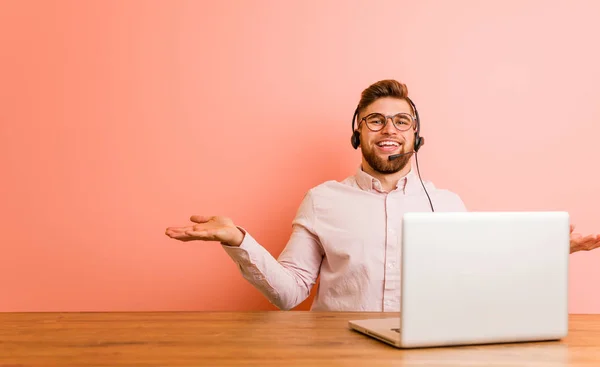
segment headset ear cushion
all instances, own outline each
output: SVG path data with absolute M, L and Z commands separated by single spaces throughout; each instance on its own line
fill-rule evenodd
M 351 143 L 353 148 L 356 149 L 359 147 L 360 143 L 360 135 L 358 131 L 354 131 L 351 138 Z
M 417 152 L 419 152 L 418 151 L 424 143 L 424 138 L 419 136 L 420 135 L 416 134 L 415 141 L 414 151 Z

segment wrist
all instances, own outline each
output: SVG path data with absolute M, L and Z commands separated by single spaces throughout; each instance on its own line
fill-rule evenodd
M 242 243 L 244 239 L 245 235 L 245 232 L 240 229 L 239 227 L 235 227 L 235 231 L 234 232 L 235 234 L 233 238 L 225 244 L 229 246 L 235 247 L 239 247 Z

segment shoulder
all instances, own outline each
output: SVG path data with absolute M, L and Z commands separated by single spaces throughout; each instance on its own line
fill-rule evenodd
M 424 193 L 422 187 L 425 186 L 427 192 L 431 198 L 431 200 L 436 202 L 434 204 L 436 211 L 467 211 L 466 205 L 459 194 L 446 188 L 442 188 L 438 187 L 428 180 L 423 180 L 423 184 L 419 183 L 422 192 Z
M 351 176 L 340 181 L 336 180 L 329 180 L 312 187 L 305 192 L 301 205 L 301 211 L 308 211 L 313 210 L 316 208 L 325 208 L 330 207 L 336 203 L 340 203 L 355 197 L 361 192 L 354 177 Z
M 316 200 L 350 194 L 360 189 L 356 182 L 356 178 L 354 176 L 350 176 L 340 181 L 336 180 L 329 180 L 315 186 L 308 190 L 307 195 L 310 195 L 313 200 Z
M 339 189 L 344 187 L 340 182 L 334 180 L 329 180 L 308 189 L 305 193 L 298 208 L 293 224 L 298 224 L 307 228 L 312 231 L 316 222 L 317 212 L 321 212 L 323 207 L 331 207 L 334 202 L 339 201 L 340 193 Z

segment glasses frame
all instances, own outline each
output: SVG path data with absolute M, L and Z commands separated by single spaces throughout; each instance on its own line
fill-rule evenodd
M 416 117 L 409 113 L 403 112 L 398 113 L 393 115 L 384 115 L 380 113 L 374 112 L 366 116 L 365 116 L 359 121 L 358 128 L 360 128 L 360 125 L 364 122 L 367 127 L 370 131 L 377 132 L 383 130 L 387 125 L 389 120 L 391 120 L 393 125 L 397 130 L 402 132 L 407 131 L 414 127 L 417 120 Z M 375 129 L 377 130 L 372 129 L 366 121 L 367 118 L 374 115 L 379 115 L 384 117 L 385 121 L 383 125 L 380 129 Z M 394 122 L 394 118 L 400 115 L 409 116 L 411 120 L 411 124 L 405 129 L 400 129 Z

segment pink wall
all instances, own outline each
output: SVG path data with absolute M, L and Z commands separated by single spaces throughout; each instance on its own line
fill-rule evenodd
M 166 226 L 185 224 L 191 214 L 228 215 L 250 232 L 277 256 L 290 235 L 290 223 L 306 190 L 328 179 L 341 179 L 354 172 L 361 156 L 349 144 L 351 116 L 361 90 L 376 80 L 393 77 L 406 83 L 421 113 L 426 144 L 419 159 L 421 173 L 439 186 L 458 192 L 471 210 L 568 210 L 583 234 L 600 232 L 598 182 L 600 119 L 600 54 L 598 45 L 600 3 L 567 1 L 362 1 L 224 1 L 220 2 L 166 1 L 92 1 L 30 2 L 13 0 L 0 3 L 0 162 L 2 178 L 0 182 L 0 311 L 161 310 L 245 310 L 274 309 L 241 276 L 224 251 L 215 243 L 181 243 L 164 236 Z M 571 312 L 600 313 L 600 251 L 571 255 Z

